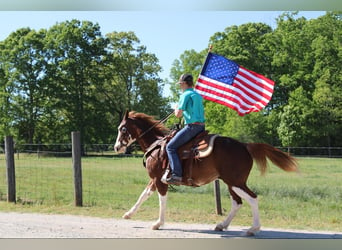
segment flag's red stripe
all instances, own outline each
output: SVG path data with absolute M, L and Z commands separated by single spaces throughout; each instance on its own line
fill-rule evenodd
M 197 86 L 196 89 L 209 94 L 212 95 L 217 96 L 217 100 L 221 101 L 220 98 L 224 99 L 225 100 L 230 101 L 240 107 L 240 109 L 244 110 L 248 110 L 255 106 L 253 105 L 249 105 L 247 106 L 242 103 L 238 98 L 235 98 L 231 96 L 228 96 L 226 93 L 214 91 L 215 90 L 209 90 L 200 86 Z M 205 95 L 204 93 L 203 95 Z
M 273 87 L 271 89 L 270 87 L 263 84 L 264 87 L 265 85 L 272 94 L 273 91 L 274 83 L 275 82 L 270 79 L 269 79 L 264 76 L 253 71 L 247 69 L 241 66 L 240 65 L 240 69 L 242 69 L 248 72 L 257 78 L 258 78 L 265 81 Z
M 194 88 L 201 90 L 201 91 L 216 95 L 216 96 L 224 98 L 234 102 L 238 105 L 242 107 L 244 109 L 250 109 L 254 107 L 258 109 L 261 109 L 268 104 L 259 100 L 254 100 L 254 102 L 249 101 L 248 99 L 239 93 L 231 89 L 223 87 L 211 82 L 203 80 L 204 79 L 199 78 L 198 81 L 199 82 L 207 86 L 214 88 L 214 90 L 201 87 L 202 86 L 196 85 L 196 87 Z M 241 99 L 234 98 L 234 96 L 239 97 Z M 241 103 L 241 101 L 245 103 L 245 104 Z M 232 94 L 233 96 L 232 96 L 228 94 Z
M 225 102 L 219 100 L 211 97 L 205 96 L 203 96 L 204 99 L 215 102 L 228 107 L 236 111 L 237 111 L 240 116 L 243 116 L 248 113 L 241 113 L 238 108 Z
M 259 100 L 263 102 L 266 102 L 262 100 L 259 99 L 265 98 L 267 101 L 272 98 L 268 95 L 267 95 L 259 90 L 254 88 L 249 84 L 244 82 L 240 79 L 235 78 L 234 81 L 233 86 L 241 90 L 242 91 L 251 98 L 252 98 L 255 100 Z
M 204 88 L 206 87 L 197 86 L 196 89 L 202 91 L 201 94 L 204 95 L 207 93 L 215 96 L 219 99 L 224 99 L 232 102 L 239 106 L 240 108 L 244 110 L 248 110 L 255 107 L 256 108 L 260 110 L 265 106 L 259 103 L 247 104 L 245 99 L 241 98 L 242 97 L 239 98 L 236 94 L 227 92 L 224 92 L 220 91 L 220 92 L 210 89 Z
M 228 92 L 238 96 L 242 99 L 248 104 L 252 106 L 253 104 L 254 106 L 256 102 L 260 102 L 261 103 L 265 106 L 267 105 L 267 102 L 264 101 L 257 98 L 253 95 L 247 92 L 245 92 L 247 91 L 237 84 L 230 85 L 240 90 L 246 95 L 252 99 L 253 99 L 253 102 L 252 102 L 238 92 L 235 91 L 227 87 L 227 88 L 221 86 L 209 81 L 199 78 L 198 81 L 204 84 L 217 89 L 221 91 Z
M 255 102 L 258 101 L 259 101 L 266 105 L 267 103 L 266 101 L 262 100 L 262 96 L 260 95 L 258 96 L 255 94 L 259 94 L 252 90 L 253 89 L 248 88 L 250 86 L 246 86 L 240 82 L 238 82 L 235 78 L 233 85 L 231 85 L 238 89 L 242 91 L 246 95 L 253 99 Z M 269 97 L 270 96 L 266 96 L 268 97 L 265 97 L 268 101 Z M 246 89 L 247 88 L 247 91 Z
M 231 89 L 222 87 L 222 86 L 217 85 L 214 83 L 208 81 L 202 80 L 204 79 L 199 79 L 198 82 L 215 89 L 214 90 L 205 88 L 203 88 L 200 86 L 195 86 L 199 89 L 200 87 L 202 91 L 212 93 L 220 97 L 229 98 L 230 98 L 230 100 L 234 99 L 240 102 L 238 104 L 243 106 L 247 109 L 248 109 L 256 103 L 254 102 L 252 102 L 247 99 L 239 93 Z M 242 101 L 246 103 L 246 105 L 242 104 L 238 99 L 234 98 L 234 96 L 239 97 Z
M 239 97 L 245 104 L 244 106 L 247 107 L 246 105 L 248 105 L 248 108 L 255 106 L 261 109 L 267 105 L 267 103 L 258 99 L 252 98 L 254 97 L 249 95 L 244 91 L 242 91 L 243 94 L 240 93 L 233 89 L 229 88 L 225 88 L 212 82 L 206 81 L 202 79 L 201 78 L 199 82 L 212 88 L 217 89 L 219 97 L 221 93 L 223 93 L 228 96 L 231 95 Z M 206 90 L 208 89 L 204 90 L 207 92 L 208 92 L 213 90 Z M 247 98 L 247 97 L 251 98 L 251 100 Z M 238 88 L 235 87 L 237 90 Z M 234 89 L 234 86 L 232 86 L 233 87 Z
M 237 112 L 239 116 L 243 116 L 252 112 L 256 112 L 261 111 L 256 109 L 251 109 L 245 112 L 241 112 L 236 106 L 230 105 L 230 104 L 220 100 L 207 96 L 203 96 L 204 99 L 218 103 L 228 107 L 236 111 L 237 111 Z
M 235 77 L 235 79 L 245 86 L 250 89 L 252 89 L 252 91 L 268 99 L 271 98 L 273 91 L 274 90 L 270 88 L 266 85 L 261 82 L 259 82 L 255 79 L 252 78 L 246 74 L 242 71 L 239 70 L 238 74 L 239 76 L 239 78 Z M 255 88 L 255 86 L 257 86 L 262 89 L 270 93 L 268 94 L 265 93 L 259 89 Z M 251 82 L 250 83 L 244 80 L 246 79 Z M 251 73 L 252 74 L 254 72 L 249 71 L 249 73 Z

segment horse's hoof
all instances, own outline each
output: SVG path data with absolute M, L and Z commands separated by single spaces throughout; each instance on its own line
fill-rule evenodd
M 260 232 L 260 227 L 256 227 L 258 228 L 251 228 L 247 230 L 246 235 L 248 237 L 256 236 L 256 234 Z
M 255 233 L 250 231 L 248 231 L 244 234 L 246 235 L 244 236 L 251 237 L 255 236 Z
M 131 218 L 127 213 L 123 215 L 122 218 L 125 219 L 131 219 Z
M 153 224 L 152 229 L 153 230 L 159 230 L 160 228 L 163 224 L 164 223 L 158 223 L 160 222 Z
M 217 225 L 214 230 L 217 231 L 223 231 L 223 229 L 222 225 Z

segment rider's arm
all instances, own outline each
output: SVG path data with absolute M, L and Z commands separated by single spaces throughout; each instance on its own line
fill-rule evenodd
M 175 107 L 175 111 L 174 109 L 175 113 L 174 111 L 176 117 L 178 118 L 182 117 L 183 113 L 183 110 L 179 109 L 178 110 L 178 105 L 176 105 Z
M 182 117 L 183 113 L 183 110 L 177 109 L 175 109 L 175 116 L 179 118 Z

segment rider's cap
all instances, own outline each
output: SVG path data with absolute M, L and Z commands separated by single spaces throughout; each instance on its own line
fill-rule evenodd
M 182 74 L 179 79 L 178 83 L 187 82 L 187 83 L 191 82 L 192 84 L 193 80 L 193 76 L 190 74 L 189 74 L 185 73 L 187 74 Z

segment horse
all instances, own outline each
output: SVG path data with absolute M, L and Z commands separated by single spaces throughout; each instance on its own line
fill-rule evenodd
M 246 182 L 255 160 L 262 175 L 266 172 L 268 166 L 267 159 L 284 171 L 291 172 L 298 172 L 298 165 L 296 159 L 288 154 L 268 144 L 262 143 L 243 143 L 230 137 L 218 136 L 216 137 L 212 154 L 195 162 L 191 172 L 192 182 L 197 186 L 201 186 L 209 183 L 217 179 L 221 179 L 228 187 L 231 201 L 231 209 L 225 220 L 217 224 L 214 231 L 222 231 L 227 228 L 242 205 L 242 198 L 251 206 L 253 219 L 253 225 L 247 230 L 246 235 L 251 236 L 257 234 L 260 230 L 261 226 L 259 216 L 258 202 L 257 195 L 247 187 Z M 151 116 L 133 111 L 129 112 L 126 112 L 118 128 L 118 135 L 114 147 L 115 152 L 121 152 L 134 142 L 137 141 L 144 152 L 155 142 L 164 138 L 169 130 L 160 122 L 156 120 Z M 123 219 L 130 219 L 137 211 L 143 202 L 145 201 L 157 190 L 159 198 L 159 218 L 152 226 L 153 231 L 159 229 L 165 222 L 165 216 L 168 185 L 161 180 L 165 170 L 160 162 L 166 159 L 160 159 L 156 156 L 146 160 L 146 168 L 150 179 L 148 184 L 132 208 L 123 215 Z

